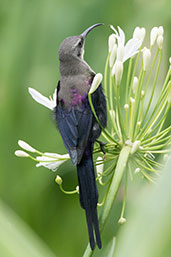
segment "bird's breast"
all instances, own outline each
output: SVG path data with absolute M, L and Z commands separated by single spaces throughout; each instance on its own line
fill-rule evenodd
M 58 95 L 59 102 L 61 101 L 62 104 L 66 106 L 64 107 L 70 106 L 68 107 L 75 106 L 83 106 L 87 104 L 88 100 L 88 92 L 90 88 L 92 81 L 92 77 L 78 76 L 74 76 L 76 77 L 64 78 L 60 83 L 60 89 Z

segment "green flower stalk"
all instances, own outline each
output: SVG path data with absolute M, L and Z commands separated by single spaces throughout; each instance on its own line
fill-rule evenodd
M 101 125 L 96 114 L 95 109 L 92 102 L 91 95 L 98 87 L 102 79 L 102 75 L 98 73 L 95 77 L 89 92 L 88 97 L 90 106 L 95 118 L 102 129 L 102 138 L 105 143 L 103 146 L 105 153 L 104 155 L 98 142 L 94 149 L 94 164 L 96 165 L 97 173 L 96 179 L 99 183 L 99 185 L 105 187 L 105 194 L 102 202 L 97 204 L 101 210 L 99 222 L 101 233 L 108 217 L 122 180 L 124 184 L 124 195 L 123 204 L 120 217 L 118 223 L 122 224 L 126 222 L 125 213 L 128 178 L 132 179 L 139 173 L 150 182 L 155 183 L 159 173 L 159 169 L 163 166 L 158 161 L 158 154 L 170 154 L 171 134 L 170 136 L 171 126 L 167 127 L 165 125 L 166 118 L 171 106 L 171 57 L 167 74 L 162 84 L 159 77 L 163 50 L 164 31 L 162 26 L 151 29 L 149 46 L 145 47 L 143 44 L 146 33 L 145 28 L 136 27 L 133 33 L 133 36 L 126 44 L 125 39 L 125 34 L 119 26 L 117 30 L 111 25 L 113 32 L 109 37 L 108 43 L 109 49 L 104 72 L 104 89 L 107 101 L 108 117 L 108 126 L 104 129 Z M 30 158 L 38 163 L 36 166 L 43 166 L 52 170 L 58 169 L 66 160 L 70 159 L 68 154 L 63 155 L 48 153 L 43 153 L 33 148 L 23 141 L 18 141 L 19 145 L 24 151 L 19 150 L 14 153 L 18 156 Z M 34 100 L 52 110 L 55 106 L 56 93 L 49 99 L 42 95 L 34 89 L 29 88 L 29 92 Z M 79 187 L 72 191 L 65 191 L 63 187 L 63 181 L 61 177 L 57 176 L 56 181 L 62 191 L 67 194 L 79 193 Z M 93 253 L 88 245 L 83 257 L 92 256 Z M 156 87 L 161 83 L 160 88 L 160 94 L 156 98 Z M 129 62 L 126 70 L 125 66 L 125 62 Z M 122 78 L 125 77 L 126 81 Z

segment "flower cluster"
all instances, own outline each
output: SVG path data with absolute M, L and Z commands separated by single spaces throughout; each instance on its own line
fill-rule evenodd
M 89 102 L 93 113 L 102 130 L 102 137 L 106 143 L 104 147 L 106 153 L 103 157 L 99 144 L 95 145 L 94 153 L 99 157 L 95 161 L 97 172 L 97 180 L 101 186 L 108 186 L 104 200 L 97 205 L 102 206 L 106 200 L 112 184 L 113 175 L 119 166 L 121 161 L 123 161 L 122 150 L 126 147 L 130 149 L 123 168 L 127 167 L 127 172 L 125 172 L 125 191 L 123 205 L 119 222 L 121 224 L 125 222 L 124 214 L 128 174 L 132 180 L 135 174 L 141 173 L 148 181 L 155 182 L 155 176 L 162 164 L 156 160 L 157 154 L 166 154 L 170 152 L 171 134 L 170 136 L 171 126 L 164 127 L 166 118 L 171 106 L 171 58 L 169 59 L 170 63 L 164 82 L 160 85 L 160 95 L 156 97 L 156 90 L 157 84 L 161 83 L 159 77 L 163 48 L 163 43 L 164 31 L 162 26 L 153 28 L 150 33 L 148 47 L 143 45 L 146 34 L 145 28 L 136 27 L 130 40 L 125 44 L 125 34 L 119 26 L 117 30 L 111 25 L 113 32 L 109 37 L 108 43 L 109 49 L 104 72 L 104 90 L 107 97 L 108 119 L 108 128 L 104 129 L 101 125 L 96 114 L 91 98 L 91 94 L 97 89 L 102 79 L 102 75 L 98 73 L 95 77 L 88 95 Z M 24 142 L 20 140 L 18 145 L 26 151 L 19 150 L 14 153 L 18 156 L 30 158 L 37 162 L 37 167 L 43 166 L 52 170 L 56 170 L 61 164 L 70 158 L 68 154 L 62 155 L 51 153 L 42 153 L 36 150 Z M 42 95 L 34 89 L 29 88 L 29 92 L 35 101 L 43 105 L 51 110 L 55 107 L 56 91 L 51 99 Z M 62 191 L 66 192 L 62 187 L 62 180 L 58 175 L 56 181 L 59 185 Z M 76 190 L 66 193 L 79 193 L 78 187 Z M 124 69 L 124 63 L 128 61 L 127 69 Z M 32 156 L 30 153 L 37 154 L 37 157 Z

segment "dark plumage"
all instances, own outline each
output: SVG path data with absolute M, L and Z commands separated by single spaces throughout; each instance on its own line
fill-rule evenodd
M 70 155 L 72 162 L 77 168 L 80 202 L 82 208 L 85 209 L 89 235 L 90 245 L 93 251 L 95 246 L 94 233 L 95 231 L 97 245 L 101 249 L 101 241 L 97 213 L 98 194 L 95 179 L 92 154 L 95 140 L 100 136 L 101 130 L 92 113 L 88 100 L 88 92 L 91 86 L 95 73 L 83 59 L 84 42 L 86 36 L 91 29 L 102 24 L 95 24 L 80 35 L 67 38 L 63 41 L 59 49 L 60 71 L 61 76 L 57 88 L 57 105 L 55 109 L 55 118 L 65 146 Z M 106 124 L 106 103 L 101 84 L 93 94 L 92 97 L 93 104 L 98 117 L 101 123 L 105 128 Z

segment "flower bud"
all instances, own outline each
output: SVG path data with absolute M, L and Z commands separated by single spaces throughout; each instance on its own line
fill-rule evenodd
M 97 73 L 94 78 L 90 89 L 89 92 L 91 94 L 95 92 L 95 91 L 99 86 L 101 82 L 103 77 L 101 73 Z
M 136 168 L 134 172 L 134 174 L 136 174 L 140 172 L 140 168 Z
M 157 44 L 159 49 L 161 50 L 163 45 L 163 36 L 161 35 L 159 35 L 157 39 Z
M 18 143 L 19 146 L 25 150 L 30 152 L 34 152 L 32 153 L 36 152 L 36 150 L 28 144 L 22 140 L 19 140 Z
M 135 94 L 138 82 L 138 78 L 135 76 L 133 80 L 133 89 L 132 87 L 133 91 L 133 94 Z
M 153 27 L 151 31 L 150 38 L 150 46 L 153 46 L 155 42 L 158 35 L 158 28 L 157 27 Z
M 163 26 L 159 26 L 158 29 L 158 35 L 161 36 L 159 35 L 163 36 L 164 35 L 164 31 Z
M 76 188 L 78 195 L 79 193 L 79 186 L 77 186 Z
M 103 172 L 104 167 L 104 163 L 98 164 L 98 162 L 102 162 L 103 160 L 103 158 L 99 156 L 100 157 L 98 157 L 96 162 L 97 162 L 96 168 L 97 174 L 97 176 L 100 176 Z
M 116 57 L 117 51 L 117 44 L 114 44 L 114 45 L 111 52 L 109 60 L 109 65 L 111 69 L 113 65 Z
M 113 110 L 109 110 L 109 111 L 111 118 L 111 119 L 115 119 L 115 111 Z
M 141 124 L 141 122 L 139 120 L 137 123 L 137 126 L 140 126 Z
M 118 44 L 117 53 L 117 60 L 119 61 L 123 61 L 124 56 L 125 52 L 125 50 L 124 45 L 120 44 L 119 46 Z
M 55 181 L 58 185 L 61 185 L 63 182 L 62 178 L 58 175 L 57 174 Z
M 130 96 L 130 101 L 131 105 L 135 103 L 135 99 L 131 97 Z
M 136 27 L 133 34 L 133 38 L 135 38 L 141 40 L 143 42 L 145 37 L 146 31 L 144 27 L 143 28 L 137 27 Z
M 126 112 L 129 108 L 129 105 L 127 104 L 124 105 L 124 109 Z
M 116 85 L 120 85 L 120 84 L 122 78 L 123 70 L 123 63 L 121 61 L 117 61 L 116 63 L 115 72 L 115 79 Z
M 151 51 L 149 49 L 145 48 L 143 52 L 143 70 L 146 71 L 149 65 L 151 58 Z
M 121 217 L 118 222 L 118 223 L 122 225 L 123 224 L 127 221 L 126 220 L 124 217 Z
M 141 92 L 141 98 L 143 98 L 145 93 L 143 89 Z
M 28 156 L 30 155 L 25 152 L 21 150 L 16 150 L 14 154 L 18 157 L 30 157 Z
M 111 53 L 116 41 L 115 35 L 113 34 L 111 34 L 108 39 L 108 41 L 109 53 Z
M 137 141 L 134 142 L 132 146 L 131 153 L 132 154 L 133 154 L 138 150 L 141 143 L 138 139 Z

